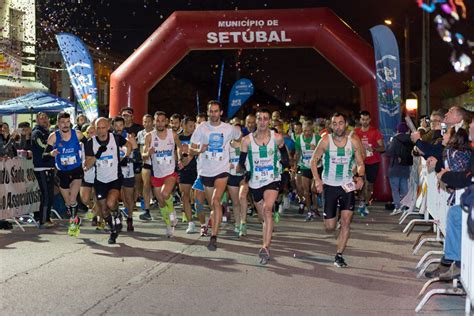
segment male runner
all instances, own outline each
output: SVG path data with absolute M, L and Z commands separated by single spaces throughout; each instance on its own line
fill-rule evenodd
M 177 222 L 176 214 L 174 208 L 171 194 L 176 186 L 178 175 L 175 171 L 176 163 L 175 150 L 179 160 L 181 157 L 181 143 L 176 133 L 172 130 L 167 128 L 167 118 L 165 113 L 161 111 L 157 111 L 154 116 L 155 122 L 155 129 L 146 135 L 145 142 L 142 155 L 144 160 L 148 158 L 151 160 L 152 172 L 151 182 L 154 194 L 158 201 L 161 214 L 166 225 L 166 234 L 169 239 L 172 235 Z
M 141 208 L 145 211 L 138 217 L 142 220 L 151 220 L 150 209 L 150 203 L 152 194 L 151 187 L 151 168 L 152 170 L 150 159 L 143 159 L 143 163 L 141 173 L 141 177 L 142 181 L 136 182 L 137 186 L 136 187 L 137 191 L 142 194 L 142 199 Z M 145 142 L 145 137 L 147 133 L 151 132 L 154 128 L 153 116 L 149 114 L 145 114 L 142 119 L 144 129 L 138 132 L 137 139 L 137 144 L 139 148 L 140 153 L 142 153 Z M 143 185 L 140 188 L 140 182 Z
M 134 193 L 135 185 L 135 180 L 134 165 L 132 161 L 132 152 L 127 155 L 127 146 L 122 146 L 118 149 L 120 150 L 121 168 L 123 178 L 122 182 L 121 195 L 125 209 L 125 213 L 127 217 L 127 232 L 134 232 L 133 219 L 133 213 L 135 205 L 135 197 Z M 120 135 L 130 143 L 132 151 L 138 148 L 135 138 L 132 134 L 127 133 L 124 128 L 125 121 L 122 117 L 118 116 L 112 120 L 113 131 L 115 135 Z
M 101 117 L 96 120 L 96 136 L 91 138 L 86 144 L 85 148 L 86 160 L 84 171 L 87 172 L 94 164 L 96 171 L 94 185 L 97 201 L 97 206 L 105 221 L 110 226 L 110 236 L 108 242 L 110 244 L 115 244 L 119 233 L 122 228 L 122 224 L 121 217 L 118 211 L 118 204 L 123 177 L 120 165 L 120 147 L 127 146 L 126 157 L 131 153 L 131 144 L 124 138 L 120 135 L 110 133 L 110 122 L 105 118 Z
M 295 156 L 296 163 L 295 170 L 297 170 L 297 180 L 300 184 L 303 191 L 305 205 L 308 213 L 304 221 L 310 221 L 314 219 L 316 215 L 320 216 L 317 203 L 317 199 L 315 198 L 312 205 L 312 199 L 311 188 L 313 176 L 311 170 L 311 166 L 310 162 L 314 151 L 321 138 L 320 136 L 314 133 L 313 123 L 311 119 L 304 121 L 302 126 L 303 130 L 302 134 L 296 138 L 295 149 L 296 147 L 296 158 Z M 322 167 L 321 163 L 318 167 Z
M 199 125 L 193 134 L 191 140 L 191 149 L 190 153 L 193 155 L 199 155 L 198 173 L 205 188 L 206 197 L 210 205 L 213 212 L 212 227 L 212 234 L 207 248 L 211 251 L 217 250 L 217 235 L 222 216 L 221 198 L 226 188 L 229 171 L 229 148 L 231 140 L 236 140 L 240 138 L 240 132 L 228 123 L 221 122 L 222 108 L 220 102 L 212 100 L 208 102 L 207 106 L 208 114 L 208 121 Z
M 340 210 L 341 225 L 341 229 L 337 238 L 337 243 L 336 254 L 334 264 L 338 267 L 348 267 L 342 255 L 345 249 L 350 233 L 350 225 L 353 215 L 355 200 L 354 191 L 362 188 L 365 175 L 365 171 L 363 157 L 363 147 L 358 137 L 354 133 L 347 134 L 347 121 L 344 114 L 335 112 L 331 119 L 332 134 L 328 134 L 324 135 L 313 154 L 311 161 L 311 169 L 314 179 L 314 186 L 318 193 L 324 192 L 324 224 L 327 232 L 331 232 L 335 231 L 337 222 L 337 211 Z M 318 163 L 322 158 L 323 164 L 322 180 L 318 171 Z M 357 166 L 357 174 L 353 175 L 353 167 L 354 159 Z
M 273 211 L 274 205 L 279 193 L 282 169 L 282 167 L 289 168 L 289 156 L 282 136 L 269 129 L 271 116 L 270 111 L 260 108 L 256 114 L 257 124 L 257 128 L 255 132 L 250 134 L 243 138 L 241 148 L 241 152 L 239 162 L 239 170 L 245 170 L 247 163 L 250 174 L 249 185 L 255 204 L 260 216 L 263 220 L 263 245 L 259 252 L 259 256 L 261 259 L 261 264 L 266 264 L 270 257 L 269 249 L 271 242 L 274 223 L 273 222 Z
M 71 130 L 70 114 L 66 112 L 60 112 L 57 116 L 57 122 L 58 130 L 49 135 L 44 154 L 55 157 L 55 165 L 57 169 L 57 173 L 60 183 L 60 191 L 70 215 L 68 234 L 71 236 L 77 236 L 79 233 L 79 229 L 81 221 L 77 214 L 77 198 L 80 188 L 83 176 L 84 175 L 80 153 L 81 149 L 80 142 L 84 135 L 78 130 Z

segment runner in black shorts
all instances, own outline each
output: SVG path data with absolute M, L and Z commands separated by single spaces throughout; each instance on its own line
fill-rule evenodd
M 227 187 L 232 203 L 232 210 L 235 222 L 234 231 L 235 234 L 240 237 L 246 235 L 247 199 L 246 195 L 241 195 L 240 193 L 242 188 L 246 185 L 244 179 L 244 174 L 236 172 L 240 156 L 240 151 L 241 143 L 235 140 L 231 142 L 229 158 L 230 166 L 229 177 L 227 183 Z M 234 128 L 240 132 L 240 127 L 236 126 Z
M 189 155 L 189 146 L 191 137 L 195 129 L 195 119 L 192 117 L 184 117 L 182 121 L 183 125 L 183 132 L 178 136 L 181 143 L 181 160 L 178 164 L 179 186 L 182 195 L 181 199 L 183 204 L 183 209 L 188 222 L 188 227 L 185 232 L 189 234 L 197 232 L 196 231 L 195 225 L 192 219 L 192 210 L 191 203 L 192 199 L 191 194 L 192 187 L 197 177 L 197 168 L 196 157 Z
M 120 191 L 122 184 L 122 171 L 120 165 L 120 147 L 127 146 L 127 153 L 131 152 L 131 144 L 124 138 L 120 135 L 116 135 L 109 133 L 110 125 L 109 121 L 102 117 L 96 120 L 96 136 L 90 139 L 85 146 L 86 162 L 84 168 L 87 172 L 95 163 L 96 171 L 94 186 L 97 199 L 97 206 L 110 228 L 111 233 L 108 242 L 110 244 L 115 244 L 119 233 L 122 227 L 122 223 L 118 209 L 118 203 L 120 196 Z
M 360 190 L 363 185 L 363 179 L 365 172 L 363 158 L 363 147 L 358 137 L 354 134 L 347 134 L 347 121 L 344 115 L 340 113 L 335 113 L 331 119 L 331 126 L 334 134 L 324 135 L 313 154 L 311 161 L 311 168 L 314 178 L 314 185 L 318 193 L 324 192 L 324 222 L 327 233 L 335 231 L 337 223 L 337 209 L 339 204 L 341 221 L 341 229 L 337 238 L 337 246 L 334 264 L 338 267 L 348 267 L 342 255 L 350 235 L 350 224 L 352 219 L 354 207 L 354 190 Z M 323 164 L 322 181 L 318 171 L 318 164 L 322 160 Z M 357 165 L 357 176 L 353 176 L 353 162 L 355 161 Z

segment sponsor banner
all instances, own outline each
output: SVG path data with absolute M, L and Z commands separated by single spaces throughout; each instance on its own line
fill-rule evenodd
M 15 158 L 0 161 L 0 219 L 6 219 L 19 216 L 30 213 L 39 211 L 41 194 L 39 187 L 34 174 L 32 160 L 29 160 L 21 158 Z
M 93 62 L 88 50 L 80 39 L 76 36 L 66 33 L 62 33 L 55 35 L 62 54 L 76 98 L 83 112 L 87 117 L 90 122 L 99 116 L 97 92 L 97 87 L 94 73 Z
M 400 71 L 399 52 L 397 42 L 391 30 L 384 25 L 378 25 L 370 29 L 373 38 L 376 66 L 376 74 L 379 115 L 379 128 L 384 137 L 386 144 L 395 133 L 397 124 L 401 121 L 400 106 Z
M 252 95 L 254 91 L 254 87 L 252 82 L 249 79 L 243 78 L 235 82 L 232 88 L 229 96 L 228 107 L 228 113 L 227 118 L 231 119 L 240 108 Z

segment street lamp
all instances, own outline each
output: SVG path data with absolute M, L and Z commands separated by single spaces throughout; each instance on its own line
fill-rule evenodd
M 392 20 L 388 19 L 385 19 L 384 22 L 386 25 L 392 25 Z
M 411 96 L 406 99 L 405 102 L 405 108 L 408 115 L 413 116 L 416 118 L 417 117 L 418 107 L 418 97 L 414 92 L 410 92 Z
M 288 101 L 286 101 L 285 104 L 286 107 L 289 107 L 290 106 L 290 102 Z

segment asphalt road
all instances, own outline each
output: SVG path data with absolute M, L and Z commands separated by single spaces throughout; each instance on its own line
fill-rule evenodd
M 375 206 L 367 218 L 355 216 L 352 226 L 352 235 L 345 253 L 348 269 L 334 267 L 335 237 L 324 232 L 321 219 L 307 224 L 294 210 L 286 213 L 276 227 L 271 252 L 272 258 L 268 265 L 261 266 L 257 255 L 261 242 L 261 226 L 255 217 L 249 219 L 249 237 L 239 239 L 234 236 L 231 223 L 224 226 L 218 241 L 219 249 L 215 252 L 209 252 L 206 247 L 208 239 L 185 233 L 186 224 L 180 224 L 173 238 L 169 239 L 164 236 L 164 224 L 159 219 L 149 223 L 135 222 L 135 232 L 121 234 L 116 245 L 107 245 L 108 234 L 97 231 L 86 221 L 78 238 L 67 236 L 66 222 L 51 230 L 40 230 L 29 226 L 24 233 L 17 228 L 11 231 L 0 231 L 0 314 L 5 315 L 255 315 L 413 315 L 418 301 L 417 295 L 425 280 L 416 279 L 415 266 L 421 256 L 413 256 L 411 247 L 418 234 L 407 237 L 401 233 L 402 227 L 380 206 Z M 464 297 L 438 296 L 429 301 L 422 314 L 437 315 L 462 315 L 464 311 Z M 423 252 L 431 249 L 423 246 Z

